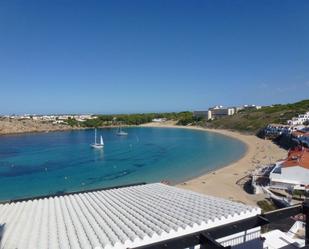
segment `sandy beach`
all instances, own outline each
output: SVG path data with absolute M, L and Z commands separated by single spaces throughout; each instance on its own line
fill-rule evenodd
M 152 123 L 141 125 L 148 127 L 163 127 L 178 128 L 195 129 L 218 133 L 224 135 L 240 140 L 247 145 L 247 150 L 243 157 L 239 159 L 239 160 L 219 169 L 200 176 L 196 178 L 177 185 L 177 187 L 191 190 L 205 194 L 221 197 L 255 206 L 258 200 L 264 199 L 265 196 L 261 195 L 253 195 L 246 193 L 243 189 L 242 183 L 243 183 L 242 179 L 252 172 L 256 167 L 273 162 L 286 157 L 287 151 L 279 147 L 270 141 L 261 139 L 253 135 L 248 135 L 226 130 L 212 129 L 190 126 L 191 127 L 177 126 L 172 122 L 168 122 L 164 123 Z

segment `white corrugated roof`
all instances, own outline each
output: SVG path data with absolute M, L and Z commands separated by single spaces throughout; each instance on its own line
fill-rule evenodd
M 0 226 L 4 224 L 4 233 L 0 244 L 0 248 L 10 249 L 59 248 L 123 248 L 139 246 L 191 233 L 253 216 L 260 213 L 260 209 L 218 198 L 208 196 L 158 183 L 129 187 L 68 195 L 10 203 L 0 205 Z

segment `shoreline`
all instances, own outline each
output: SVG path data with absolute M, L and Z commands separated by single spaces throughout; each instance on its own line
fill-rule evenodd
M 165 124 L 159 124 L 147 123 L 139 126 L 144 127 L 152 128 L 150 127 L 157 128 L 172 128 L 183 129 L 187 129 L 205 132 L 211 132 L 216 133 L 220 135 L 235 139 L 239 141 L 244 144 L 245 148 L 245 150 L 243 154 L 242 154 L 240 158 L 233 160 L 227 164 L 223 164 L 219 166 L 216 168 L 209 170 L 205 170 L 204 173 L 197 175 L 199 176 L 193 177 L 187 178 L 183 180 L 179 181 L 172 185 L 176 186 L 195 179 L 200 177 L 200 176 L 210 174 L 222 168 L 227 167 L 232 164 L 236 163 L 242 159 L 244 157 L 245 157 L 248 152 L 249 148 L 249 145 L 245 142 L 237 137 L 231 136 L 227 134 L 222 133 L 228 130 L 218 129 L 213 129 L 205 128 L 197 126 L 186 126 L 170 124 L 163 125 Z M 233 133 L 237 133 L 239 132 L 235 132 L 231 131 Z
M 194 126 L 177 126 L 172 123 L 149 123 L 140 126 L 146 127 L 171 128 L 180 128 L 197 130 L 209 132 L 214 132 L 221 135 L 227 136 L 231 138 L 236 139 L 242 142 L 246 145 L 246 150 L 242 157 L 219 168 L 208 172 L 197 177 L 175 185 L 177 187 L 198 192 L 203 194 L 215 196 L 247 204 L 256 206 L 256 202 L 265 198 L 264 194 L 256 195 L 248 194 L 243 188 L 242 184 L 236 184 L 239 182 L 253 171 L 259 166 L 271 163 L 273 163 L 278 160 L 286 157 L 286 151 L 273 143 L 269 140 L 264 140 L 253 135 L 245 134 L 233 131 L 218 129 L 212 129 Z
M 95 128 L 93 127 L 76 127 L 66 126 L 64 127 L 55 127 L 51 129 L 39 129 L 27 130 L 17 131 L 1 132 L 1 129 L 0 132 L 0 137 L 2 136 L 19 135 L 38 134 L 43 133 L 62 132 L 77 131 L 88 130 L 92 130 Z M 102 126 L 96 127 L 99 129 L 114 129 L 119 127 L 116 125 L 112 125 L 114 126 Z M 127 125 L 125 126 L 121 126 L 124 127 L 138 127 L 138 125 Z
M 201 131 L 204 132 L 212 132 L 241 141 L 246 147 L 244 154 L 240 158 L 226 164 L 219 166 L 215 169 L 202 171 L 196 178 L 188 178 L 184 177 L 185 180 L 173 184 L 174 186 L 208 195 L 220 197 L 244 203 L 250 205 L 256 205 L 257 201 L 265 199 L 265 195 L 254 195 L 246 193 L 241 184 L 236 183 L 253 171 L 259 166 L 271 163 L 286 157 L 286 151 L 273 143 L 269 140 L 264 140 L 255 136 L 255 135 L 239 133 L 239 132 L 220 129 L 212 129 L 195 126 L 178 126 L 175 121 L 168 121 L 163 123 L 148 123 L 139 125 L 125 126 L 128 127 L 145 127 L 168 128 L 188 129 Z M 15 135 L 20 135 L 32 133 L 35 134 L 49 132 L 55 132 L 81 130 L 92 129 L 85 127 L 65 127 L 68 129 L 61 129 L 49 130 L 24 131 L 0 134 L 0 136 Z M 118 126 L 108 126 L 106 127 L 98 127 L 101 128 L 114 128 Z

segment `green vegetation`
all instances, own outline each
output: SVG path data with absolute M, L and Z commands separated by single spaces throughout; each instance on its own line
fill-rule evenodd
M 202 118 L 198 118 L 194 117 L 192 112 L 182 112 L 178 114 L 178 120 L 177 125 L 186 125 L 199 124 L 204 121 Z
M 150 122 L 156 118 L 165 118 L 168 120 L 172 120 L 177 121 L 177 125 L 199 125 L 211 128 L 231 129 L 243 132 L 256 133 L 270 123 L 280 123 L 285 124 L 287 120 L 291 119 L 293 117 L 306 112 L 309 110 L 309 100 L 305 100 L 292 104 L 276 105 L 265 107 L 258 110 L 251 109 L 249 110 L 243 110 L 232 116 L 228 116 L 209 121 L 206 121 L 201 118 L 195 118 L 192 112 L 166 113 L 155 113 L 133 114 L 98 115 L 96 119 L 90 119 L 83 122 L 80 122 L 74 119 L 68 119 L 67 122 L 70 126 L 93 127 L 119 125 L 138 125 Z
M 292 195 L 294 199 L 301 199 L 302 197 L 306 197 L 306 192 L 303 190 L 299 190 L 295 189 L 297 190 L 293 190 Z
M 94 119 L 90 119 L 83 122 L 79 122 L 74 119 L 67 119 L 67 123 L 72 126 L 91 127 L 107 126 L 118 125 L 138 125 L 151 122 L 154 118 L 164 118 L 168 120 L 172 120 L 177 121 L 179 125 L 186 125 L 194 123 L 201 120 L 199 119 L 195 119 L 192 112 L 182 112 L 176 113 L 155 113 L 133 114 L 126 114 L 104 115 L 99 115 Z
M 69 117 L 66 121 L 68 125 L 73 126 L 71 127 L 78 126 L 79 126 L 79 123 L 76 119 Z
M 276 105 L 265 107 L 258 110 L 243 110 L 232 116 L 222 117 L 205 123 L 206 126 L 212 128 L 218 128 L 236 130 L 244 132 L 256 133 L 267 125 L 271 123 L 277 123 L 286 124 L 286 121 L 299 114 L 303 114 L 309 110 L 309 100 L 305 100 L 292 104 Z
M 272 211 L 276 209 L 275 205 L 271 202 L 265 199 L 265 200 L 258 201 L 257 204 L 263 211 L 264 212 Z

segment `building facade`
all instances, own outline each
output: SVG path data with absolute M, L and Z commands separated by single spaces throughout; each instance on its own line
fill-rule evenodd
M 235 109 L 233 108 L 225 108 L 221 106 L 216 106 L 214 107 L 209 109 L 209 110 L 211 113 L 212 118 L 216 118 L 226 116 L 234 115 L 235 113 Z
M 212 115 L 211 111 L 207 110 L 209 111 L 195 111 L 193 112 L 193 116 L 197 118 L 203 118 L 207 120 L 211 120 L 212 119 Z
M 270 188 L 287 189 L 293 189 L 300 186 L 304 187 L 309 185 L 309 149 L 302 147 L 298 147 L 289 151 L 287 159 L 277 162 L 274 168 L 270 173 Z
M 296 117 L 294 117 L 290 120 L 289 120 L 286 122 L 290 125 L 303 125 L 304 123 L 309 121 L 309 112 L 304 113 L 306 114 L 301 114 Z

